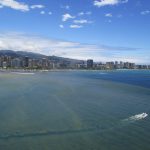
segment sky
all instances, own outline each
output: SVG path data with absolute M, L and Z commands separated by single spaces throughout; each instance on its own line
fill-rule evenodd
M 140 64 L 150 64 L 150 1 L 148 0 L 0 0 L 0 50 L 18 50 L 34 52 L 49 55 L 53 55 L 70 58 L 81 59 L 94 59 L 94 61 L 102 62 L 111 61 L 128 61 Z

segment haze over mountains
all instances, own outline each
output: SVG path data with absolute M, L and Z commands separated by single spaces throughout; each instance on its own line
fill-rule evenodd
M 42 54 L 30 52 L 22 51 L 5 50 L 0 50 L 0 56 L 9 56 L 13 57 L 22 58 L 26 56 L 27 56 L 32 59 L 38 59 L 47 58 L 53 61 L 58 62 L 66 61 L 72 63 L 78 63 L 82 61 L 82 60 L 73 59 L 60 57 L 54 56 L 47 56 Z

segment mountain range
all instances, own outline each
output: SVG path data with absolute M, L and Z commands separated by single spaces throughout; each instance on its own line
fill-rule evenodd
M 54 62 L 63 62 L 76 63 L 80 63 L 84 61 L 82 60 L 72 59 L 68 58 L 53 56 L 47 56 L 42 54 L 30 52 L 25 51 L 21 51 L 7 50 L 0 50 L 0 56 L 10 56 L 16 58 L 20 57 L 19 58 L 27 56 L 31 59 L 39 59 L 46 58 Z

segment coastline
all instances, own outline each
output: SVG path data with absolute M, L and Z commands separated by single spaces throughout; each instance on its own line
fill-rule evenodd
M 107 71 L 105 72 L 114 71 L 136 71 L 140 70 L 142 71 L 149 70 L 150 72 L 150 69 L 111 69 L 113 70 L 107 69 L 102 70 L 96 69 L 52 69 L 46 70 L 40 69 L 42 70 L 38 69 L 40 70 L 36 69 L 0 69 L 0 73 L 29 73 L 44 72 L 60 72 L 75 71 Z

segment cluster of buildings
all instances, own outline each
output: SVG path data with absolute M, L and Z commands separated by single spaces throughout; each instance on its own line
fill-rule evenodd
M 0 56 L 0 68 L 7 69 L 49 69 L 52 64 L 51 65 L 50 61 L 47 61 L 49 60 L 45 58 L 41 59 L 32 59 L 27 56 L 23 57 L 18 57 L 4 56 Z
M 78 67 L 80 68 L 91 69 L 105 70 L 120 69 L 150 69 L 150 65 L 137 65 L 134 63 L 128 62 L 124 62 L 120 61 L 119 63 L 118 61 L 112 62 L 114 61 L 110 62 L 102 63 L 101 62 L 97 63 L 93 63 L 95 62 L 91 59 L 90 59 L 85 63 L 81 64 L 80 63 Z
M 58 57 L 51 57 L 46 56 L 42 58 L 32 58 L 28 56 L 24 56 L 18 57 L 3 55 L 4 56 L 0 56 L 0 68 L 3 69 L 34 69 L 41 70 L 58 69 L 72 69 L 76 68 L 77 64 L 76 62 L 72 62 L 72 61 L 68 59 L 68 60 L 61 58 L 63 59 L 58 59 Z M 78 62 L 80 62 L 79 60 Z
M 62 59 L 61 61 L 56 59 L 50 59 L 49 57 L 34 59 L 36 58 L 29 58 L 28 56 L 20 57 L 15 57 L 4 55 L 6 56 L 0 56 L 0 68 L 3 69 L 48 69 L 46 70 L 53 69 L 97 69 L 101 70 L 122 69 L 150 69 L 150 65 L 136 65 L 135 63 L 125 62 L 120 61 L 119 63 L 118 61 L 112 62 L 100 63 L 96 63 L 91 59 L 90 59 L 86 61 L 79 61 L 73 62 L 68 60 L 68 61 Z

